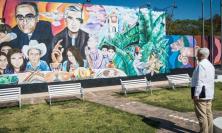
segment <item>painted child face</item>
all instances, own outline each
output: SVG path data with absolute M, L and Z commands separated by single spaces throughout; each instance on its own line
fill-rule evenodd
M 16 21 L 19 28 L 22 32 L 27 33 L 25 34 L 31 33 L 35 30 L 37 22 L 38 22 L 38 19 L 36 15 L 35 9 L 30 5 L 21 5 L 16 8 Z
M 0 58 L 0 69 L 4 70 L 5 68 L 6 70 L 6 66 L 8 65 L 7 57 L 3 55 L 1 55 Z
M 115 51 L 113 49 L 109 49 L 108 52 L 108 56 L 109 60 L 112 60 L 115 54 Z
M 1 48 L 1 52 L 4 52 L 6 55 L 10 49 L 13 49 L 9 46 L 4 46 Z
M 73 64 L 77 63 L 76 62 L 76 60 L 73 54 L 69 51 L 67 52 L 68 60 Z
M 101 52 L 102 50 L 102 55 L 105 57 L 109 56 L 108 55 L 108 49 L 106 48 L 102 48 Z
M 23 65 L 24 61 L 22 53 L 16 53 L 12 54 L 10 59 L 11 61 L 12 66 L 15 68 L 19 68 Z
M 30 64 L 34 64 L 37 65 L 39 62 L 41 57 L 41 53 L 40 50 L 33 48 L 28 51 L 28 55 L 29 61 L 32 63 Z

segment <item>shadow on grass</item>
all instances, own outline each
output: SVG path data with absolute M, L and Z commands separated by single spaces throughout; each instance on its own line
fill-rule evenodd
M 10 129 L 5 127 L 1 128 L 0 129 L 0 133 L 9 133 L 10 131 Z
M 155 128 L 160 129 L 164 129 L 170 132 L 182 133 L 186 132 L 193 133 L 197 133 L 197 132 L 183 127 L 179 126 L 172 122 L 168 120 L 163 119 L 154 117 L 147 117 L 139 115 L 139 116 L 143 118 L 142 121 L 148 125 L 149 125 Z
M 144 91 L 138 90 L 134 90 L 126 93 L 128 94 L 126 95 L 125 96 L 124 92 L 115 92 L 111 95 L 114 96 L 119 97 L 123 97 L 127 98 L 127 96 L 131 96 L 139 94 L 146 94 L 151 95 L 150 92 L 151 91 Z
M 147 90 L 147 91 L 143 89 L 144 90 L 140 89 L 133 89 L 135 90 L 131 90 L 127 92 L 127 95 L 131 96 L 139 94 L 145 94 L 143 93 L 147 94 L 151 94 L 150 90 Z M 177 91 L 181 89 L 185 89 L 183 88 L 179 88 L 173 89 L 170 87 L 166 86 L 166 87 L 157 88 L 153 88 L 152 92 L 154 93 L 162 90 L 173 91 Z M 125 96 L 125 93 L 122 91 L 118 91 L 120 92 L 113 92 L 115 93 L 111 96 L 117 96 L 118 97 Z
M 78 102 L 82 101 L 83 102 L 83 100 L 82 100 L 78 97 L 74 96 L 63 96 L 65 97 L 60 97 L 52 98 L 51 103 L 51 105 L 62 105 L 68 102 L 73 101 L 78 101 Z M 45 101 L 50 107 L 50 101 L 48 97 L 47 99 L 46 97 Z

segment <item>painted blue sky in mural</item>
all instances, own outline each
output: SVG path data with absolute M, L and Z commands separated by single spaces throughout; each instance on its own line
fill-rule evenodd
M 162 10 L 170 6 L 174 3 L 174 0 L 90 0 L 92 4 L 112 5 L 121 6 L 136 7 L 143 6 L 147 4 L 149 4 L 152 9 Z M 201 5 L 201 1 L 203 0 L 175 0 L 175 1 L 177 8 L 174 9 L 173 14 L 173 18 L 176 19 L 196 19 L 201 18 L 201 10 L 202 12 Z M 210 17 L 210 0 L 204 0 L 204 9 L 205 7 L 204 13 L 205 19 L 211 18 Z M 213 2 L 213 15 L 216 14 L 220 14 L 220 0 L 212 0 Z M 86 3 L 86 0 L 38 0 L 41 1 L 45 1 L 64 2 L 73 2 Z M 172 8 L 168 8 L 167 12 L 171 14 L 172 14 Z

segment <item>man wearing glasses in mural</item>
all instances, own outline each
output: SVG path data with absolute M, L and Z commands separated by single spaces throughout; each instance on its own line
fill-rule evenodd
M 16 48 L 22 49 L 23 46 L 29 44 L 30 40 L 36 40 L 40 43 L 42 43 L 46 44 L 47 48 L 47 52 L 48 51 L 46 55 L 41 58 L 49 63 L 49 58 L 50 48 L 51 42 L 53 37 L 50 23 L 45 21 L 40 21 L 38 16 L 39 14 L 38 9 L 36 4 L 31 2 L 22 2 L 16 6 L 15 12 L 16 20 L 17 25 L 13 28 L 13 32 L 17 34 L 17 38 L 16 39 L 12 41 L 13 47 Z
M 52 61 L 55 62 L 61 62 L 65 60 L 67 60 L 67 56 L 65 54 L 64 50 L 65 50 L 70 47 L 75 47 L 79 50 L 85 62 L 86 57 L 85 52 L 85 48 L 87 44 L 87 42 L 89 38 L 89 34 L 80 29 L 80 27 L 83 21 L 82 18 L 81 8 L 80 8 L 77 6 L 70 6 L 65 9 L 64 17 L 66 22 L 66 28 L 55 36 L 53 40 L 53 45 L 54 47 L 52 53 Z

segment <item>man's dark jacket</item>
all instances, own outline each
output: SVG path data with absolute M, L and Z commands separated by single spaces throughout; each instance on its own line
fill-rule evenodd
M 52 46 L 51 45 L 53 37 L 52 31 L 51 28 L 51 23 L 46 21 L 39 21 L 37 24 L 35 29 L 33 33 L 32 34 L 31 38 L 29 39 L 28 35 L 24 33 L 19 29 L 17 25 L 11 30 L 18 35 L 16 39 L 12 41 L 12 46 L 13 48 L 17 48 L 22 49 L 22 48 L 24 45 L 28 45 L 30 40 L 36 40 L 40 43 L 44 43 L 45 44 L 47 48 L 47 54 L 40 59 L 47 61 L 45 62 L 50 63 L 51 55 Z
M 68 28 L 65 28 L 65 29 L 56 35 L 53 40 L 53 47 L 55 46 L 58 41 L 62 39 L 63 41 L 62 40 L 61 44 L 64 49 L 63 56 L 63 61 L 68 59 L 67 58 L 66 52 L 67 48 L 71 47 L 72 45 L 72 40 L 70 36 L 69 38 L 68 32 Z M 84 60 L 86 58 L 85 53 L 85 48 L 87 44 L 87 42 L 89 38 L 89 34 L 83 31 L 84 30 L 79 30 L 77 36 L 75 40 L 75 47 L 80 50 L 81 55 Z

